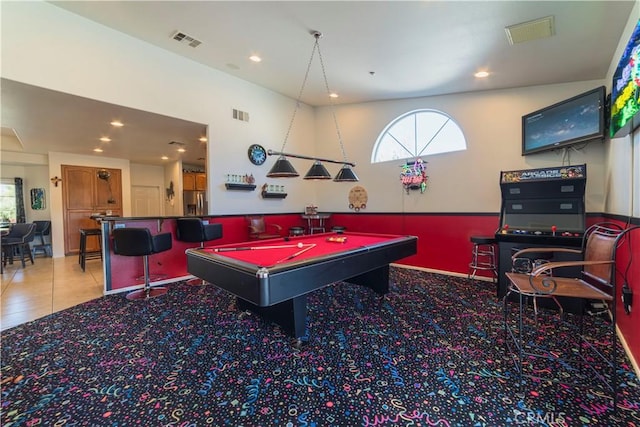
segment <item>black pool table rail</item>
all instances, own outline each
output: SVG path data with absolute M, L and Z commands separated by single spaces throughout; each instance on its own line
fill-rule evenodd
M 389 264 L 417 253 L 417 236 L 401 236 L 379 243 L 321 255 L 314 257 L 297 259 L 270 267 L 264 267 L 224 256 L 206 249 L 190 249 L 186 251 L 188 272 L 238 297 L 238 307 L 256 312 L 281 325 L 286 332 L 298 338 L 304 334 L 306 311 L 306 294 L 341 281 L 352 283 L 370 288 L 380 295 L 386 294 L 389 290 Z

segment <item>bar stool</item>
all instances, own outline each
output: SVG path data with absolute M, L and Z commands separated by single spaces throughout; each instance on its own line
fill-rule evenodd
M 167 288 L 158 286 L 154 287 L 150 285 L 149 262 L 149 256 L 161 252 L 172 249 L 172 237 L 171 233 L 164 233 L 152 235 L 148 228 L 126 228 L 113 229 L 114 254 L 125 256 L 139 256 L 143 257 L 144 278 L 144 288 L 131 292 L 125 297 L 130 300 L 134 300 L 147 299 L 163 295 L 167 293 Z
M 36 226 L 34 241 L 34 244 L 31 249 L 34 257 L 40 252 L 44 254 L 45 256 L 52 257 L 52 252 L 51 243 L 47 243 L 45 236 L 49 236 L 51 229 L 51 220 L 41 220 L 32 222 L 37 225 Z M 36 239 L 39 239 L 40 243 L 36 243 Z
M 473 245 L 472 252 L 472 260 L 469 264 L 469 270 L 468 277 L 470 280 L 474 280 L 478 270 L 492 271 L 492 280 L 494 284 L 498 277 L 496 259 L 496 253 L 495 249 L 496 239 L 491 236 L 471 236 L 470 240 Z
M 100 258 L 102 261 L 102 234 L 101 229 L 97 228 L 85 228 L 78 230 L 80 231 L 80 235 L 79 256 L 78 261 L 84 273 L 86 265 L 86 260 L 91 259 L 95 259 Z M 97 236 L 99 245 L 99 250 L 87 251 L 87 238 L 90 236 Z
M 289 235 L 292 237 L 296 236 L 300 236 L 304 235 L 304 231 L 305 231 L 304 227 L 296 226 L 294 226 L 289 228 Z
M 223 234 L 222 229 L 222 224 L 216 223 L 213 224 L 205 223 L 199 218 L 178 218 L 176 221 L 177 226 L 176 231 L 176 237 L 178 241 L 194 243 L 199 243 L 199 247 L 203 249 L 205 241 L 210 241 L 221 238 Z M 205 285 L 205 280 L 193 279 L 186 282 L 187 284 L 192 285 L 200 284 Z

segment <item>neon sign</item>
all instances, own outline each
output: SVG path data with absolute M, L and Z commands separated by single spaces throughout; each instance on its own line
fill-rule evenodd
M 426 174 L 426 163 L 421 159 L 417 159 L 413 164 L 407 163 L 402 166 L 402 171 L 400 175 L 400 180 L 408 195 L 411 189 L 415 190 L 419 189 L 423 194 L 427 187 L 428 176 Z

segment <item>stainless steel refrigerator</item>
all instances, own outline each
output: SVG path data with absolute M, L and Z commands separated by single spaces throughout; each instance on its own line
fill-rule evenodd
M 184 191 L 183 193 L 184 215 L 189 216 L 203 216 L 208 214 L 206 192 L 204 191 Z

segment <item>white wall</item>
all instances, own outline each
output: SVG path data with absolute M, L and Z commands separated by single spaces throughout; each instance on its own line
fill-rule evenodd
M 2 165 L 0 169 L 0 178 L 13 180 L 16 176 L 23 179 L 24 200 L 25 207 L 26 221 L 31 222 L 37 220 L 49 220 L 51 213 L 50 204 L 51 194 L 49 190 L 50 182 L 48 176 L 48 167 L 45 165 Z M 45 189 L 45 209 L 39 210 L 32 210 L 30 200 L 30 190 L 34 188 L 41 188 Z
M 174 198 L 170 200 L 166 198 L 166 192 L 165 195 L 165 216 L 179 216 L 183 215 L 183 202 L 182 193 L 183 189 L 182 180 L 182 163 L 179 161 L 168 165 L 164 169 L 164 176 L 165 188 L 168 188 L 170 183 L 173 182 L 174 186 Z
M 339 106 L 334 107 L 348 158 L 357 165 L 354 170 L 360 179 L 359 183 L 323 184 L 318 190 L 321 211 L 348 212 L 348 192 L 355 185 L 362 185 L 369 192 L 366 212 L 499 212 L 501 201 L 499 179 L 500 171 L 560 166 L 562 162 L 561 152 L 542 153 L 525 157 L 521 156 L 521 117 L 525 114 L 602 85 L 604 81 L 589 81 L 564 84 L 441 96 L 376 102 Z M 399 179 L 401 162 L 395 161 L 370 165 L 371 154 L 377 138 L 388 123 L 404 113 L 421 108 L 437 109 L 450 115 L 461 126 L 467 141 L 467 150 L 424 157 L 427 162 L 428 187 L 424 194 L 413 190 L 409 196 L 404 191 Z M 587 187 L 586 210 L 592 212 L 602 212 L 604 204 L 605 148 L 609 143 L 591 142 L 584 149 L 570 152 L 571 164 L 587 163 Z M 342 159 L 330 107 L 317 109 L 317 140 L 323 142 L 319 156 Z
M 265 176 L 275 159 L 271 159 L 260 167 L 252 165 L 247 158 L 247 147 L 257 142 L 267 148 L 280 149 L 295 106 L 294 100 L 212 69 L 90 21 L 45 2 L 2 2 L 1 32 L 2 77 L 37 86 L 201 123 L 208 126 L 208 163 L 210 212 L 214 214 L 295 211 L 301 210 L 314 191 L 313 183 L 298 181 L 285 200 L 261 200 L 258 190 L 250 193 L 226 191 L 223 182 L 226 174 L 253 174 L 259 186 L 267 181 Z M 286 150 L 303 153 L 314 144 L 314 110 L 303 105 L 298 112 Z M 250 112 L 250 123 L 232 119 L 232 108 Z

